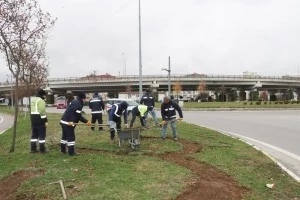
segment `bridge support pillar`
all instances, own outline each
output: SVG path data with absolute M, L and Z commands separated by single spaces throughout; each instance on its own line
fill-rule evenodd
M 157 92 L 158 87 L 159 89 L 159 83 L 158 85 L 155 79 L 150 86 L 150 87 L 152 91 L 153 92 Z
M 251 91 L 245 91 L 246 95 L 246 99 L 247 101 L 251 101 L 250 94 Z

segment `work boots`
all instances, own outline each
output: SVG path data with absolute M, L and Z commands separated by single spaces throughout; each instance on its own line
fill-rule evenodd
M 39 143 L 40 153 L 46 153 L 45 143 Z
M 66 144 L 61 143 L 61 152 L 65 154 L 66 152 Z
M 38 153 L 37 148 L 36 142 L 31 142 L 31 153 L 36 153 L 37 151 Z
M 69 146 L 68 148 L 68 152 L 69 156 L 73 156 L 80 155 L 76 153 L 74 149 L 74 146 Z
M 112 142 L 114 140 L 115 136 L 115 130 L 116 129 L 112 128 L 110 130 L 110 135 Z

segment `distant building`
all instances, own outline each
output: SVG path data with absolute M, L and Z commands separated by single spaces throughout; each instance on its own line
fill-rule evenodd
M 96 80 L 111 79 L 116 79 L 116 77 L 111 75 L 107 73 L 106 74 L 100 75 L 92 75 L 94 74 L 90 75 L 86 76 L 87 77 L 82 77 L 82 80 Z
M 244 72 L 243 73 L 243 77 L 246 78 L 253 78 L 258 76 L 257 73 L 258 72 L 250 72 L 246 71 Z

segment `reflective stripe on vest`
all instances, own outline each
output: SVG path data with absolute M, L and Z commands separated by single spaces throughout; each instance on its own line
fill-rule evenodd
M 103 113 L 103 111 L 93 111 L 90 113 L 95 114 Z
M 63 124 L 69 125 L 69 122 L 68 122 L 61 120 L 60 122 Z M 71 125 L 74 126 L 76 125 Z
M 114 114 L 118 117 L 120 117 L 122 116 L 117 114 L 118 108 L 118 104 L 113 104 L 116 106 L 116 110 Z
M 89 102 L 100 102 L 102 100 L 97 99 L 93 99 Z

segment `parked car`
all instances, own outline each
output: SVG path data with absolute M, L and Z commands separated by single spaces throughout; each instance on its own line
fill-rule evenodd
M 56 105 L 57 109 L 63 109 L 67 108 L 67 101 L 66 97 L 62 96 L 61 96 L 59 97 L 58 97 Z
M 108 99 L 106 102 L 106 108 L 107 114 L 111 108 L 113 104 L 120 103 L 124 101 L 126 101 L 128 104 L 127 112 L 128 116 L 130 115 L 132 110 L 134 107 L 140 105 L 137 102 L 131 99 L 125 99 L 111 98 L 113 99 Z
M 0 98 L 0 103 L 5 103 L 5 98 Z

